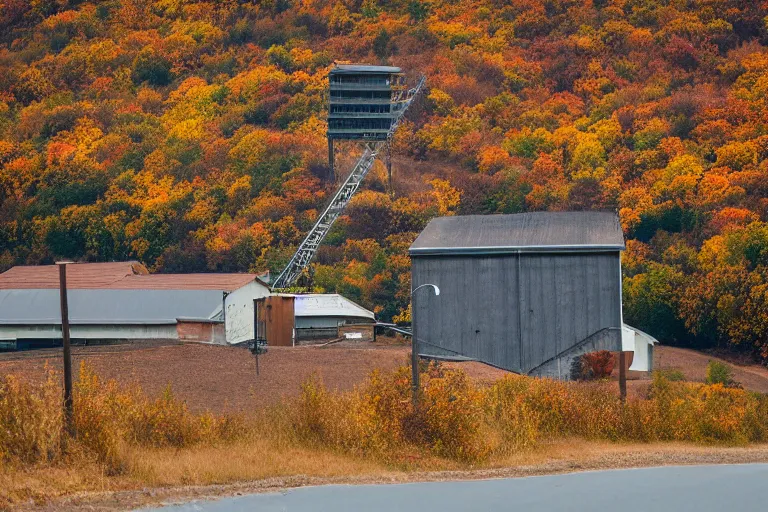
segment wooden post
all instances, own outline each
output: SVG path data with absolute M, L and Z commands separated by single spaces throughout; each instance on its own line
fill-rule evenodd
M 259 340 L 258 317 L 258 299 L 253 299 L 254 321 L 254 353 L 256 361 L 256 375 L 259 376 L 259 355 L 258 353 L 259 349 L 258 344 Z
M 627 383 L 626 366 L 626 352 L 621 351 L 619 355 L 619 386 L 621 401 L 626 403 L 627 393 L 627 388 L 626 381 Z
M 59 269 L 60 293 L 61 324 L 62 330 L 63 352 L 64 380 L 64 421 L 66 430 L 71 436 L 75 435 L 74 423 L 73 394 L 70 340 L 67 293 L 66 270 L 67 262 L 57 262 Z
M 415 315 L 416 307 L 413 292 L 411 294 L 411 304 L 412 346 L 411 362 L 412 364 L 412 397 L 414 410 L 418 407 L 420 387 L 419 376 L 419 362 L 418 349 L 417 324 L 415 321 Z

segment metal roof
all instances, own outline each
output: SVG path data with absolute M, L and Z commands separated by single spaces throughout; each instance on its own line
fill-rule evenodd
M 67 269 L 68 287 L 73 288 L 100 288 L 107 287 L 113 283 L 128 276 L 148 273 L 145 267 L 135 260 L 125 262 L 112 262 L 68 264 Z M 15 266 L 0 275 L 0 289 L 35 289 L 54 288 L 59 289 L 59 272 L 56 265 L 41 265 L 39 266 Z
M 153 290 L 208 290 L 233 291 L 259 278 L 262 274 L 243 273 L 149 274 L 145 267 L 136 261 L 126 262 L 92 263 L 75 263 L 67 265 L 67 284 L 69 289 L 130 289 Z M 59 285 L 58 269 L 56 265 L 43 265 L 39 266 L 16 266 L 0 275 L 0 289 L 58 289 Z
M 223 292 L 213 290 L 111 290 L 76 289 L 68 291 L 68 300 L 70 323 L 75 324 L 121 325 L 134 324 L 175 324 L 178 318 L 211 318 L 221 307 L 223 299 Z M 0 290 L 0 325 L 23 325 L 34 324 L 47 325 L 60 323 L 60 314 L 59 291 L 55 289 L 18 289 L 14 290 Z
M 112 284 L 107 288 L 114 289 L 170 290 L 206 290 L 233 291 L 244 286 L 257 279 L 257 274 L 238 273 L 228 274 L 203 273 L 201 274 L 156 274 L 128 276 Z
M 412 244 L 409 251 L 411 255 L 452 254 L 478 254 L 520 252 L 614 251 L 625 250 L 624 238 L 617 214 L 608 212 L 535 212 L 506 215 L 479 215 L 444 217 L 433 219 Z
M 362 64 L 337 64 L 330 72 L 331 74 L 354 73 L 374 73 L 385 74 L 400 73 L 402 69 L 398 67 L 388 66 L 366 65 Z
M 295 317 L 346 317 L 375 319 L 374 313 L 362 307 L 348 299 L 338 294 L 298 294 L 294 296 L 294 313 Z

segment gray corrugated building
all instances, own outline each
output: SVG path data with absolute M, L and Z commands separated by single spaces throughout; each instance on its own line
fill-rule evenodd
M 92 343 L 120 340 L 166 339 L 235 344 L 251 340 L 254 336 L 254 300 L 271 294 L 269 287 L 255 274 L 151 274 L 138 262 L 73 263 L 67 266 L 67 274 L 71 337 L 74 342 Z M 54 265 L 18 266 L 0 274 L 0 349 L 8 349 L 58 345 L 61 341 L 58 267 Z
M 432 220 L 411 246 L 413 289 L 425 283 L 436 284 L 441 290 L 439 297 L 421 290 L 413 296 L 413 322 L 417 332 L 420 353 L 430 357 L 477 360 L 519 373 L 568 378 L 573 357 L 597 350 L 622 351 L 622 310 L 620 253 L 626 248 L 617 214 L 601 212 L 539 212 L 507 215 L 445 217 Z

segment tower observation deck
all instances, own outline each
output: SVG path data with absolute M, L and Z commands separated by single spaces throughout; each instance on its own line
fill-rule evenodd
M 348 140 L 364 142 L 387 141 L 393 124 L 398 117 L 407 97 L 407 89 L 405 76 L 398 67 L 385 66 L 339 64 L 329 72 L 329 107 L 327 136 L 329 149 L 329 164 L 333 175 L 334 163 L 334 140 Z

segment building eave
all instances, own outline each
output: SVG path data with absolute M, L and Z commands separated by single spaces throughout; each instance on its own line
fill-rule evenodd
M 549 245 L 545 246 L 514 246 L 468 247 L 441 247 L 413 248 L 409 249 L 409 255 L 414 256 L 447 255 L 475 255 L 533 253 L 574 253 L 607 252 L 618 252 L 626 250 L 624 245 Z
M 98 320 L 94 321 L 88 320 L 69 320 L 70 326 L 92 326 L 97 325 L 110 327 L 131 326 L 154 325 L 177 325 L 177 319 L 149 320 L 145 321 L 129 320 L 121 320 L 116 320 L 102 321 Z M 45 326 L 46 327 L 59 327 L 61 324 L 60 320 L 42 319 L 44 320 L 16 321 L 4 321 L 0 320 L 0 326 L 19 327 Z

